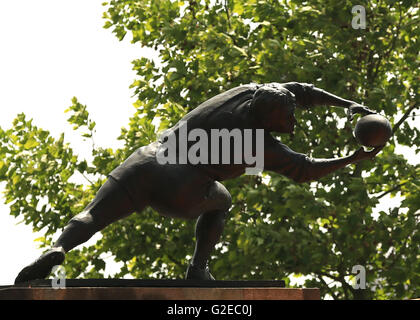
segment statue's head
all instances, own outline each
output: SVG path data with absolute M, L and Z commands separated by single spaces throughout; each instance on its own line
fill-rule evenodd
M 291 133 L 294 131 L 294 127 L 296 123 L 296 119 L 294 115 L 296 104 L 295 95 L 285 88 L 278 88 L 274 89 L 269 87 L 264 87 L 259 89 L 255 92 L 251 106 L 254 115 L 257 121 L 264 129 L 281 133 Z

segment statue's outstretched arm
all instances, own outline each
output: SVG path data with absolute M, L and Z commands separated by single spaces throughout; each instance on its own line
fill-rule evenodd
M 350 164 L 363 160 L 374 158 L 379 151 L 383 148 L 378 146 L 371 151 L 365 151 L 362 147 L 351 155 L 346 157 L 326 159 L 311 158 L 303 154 L 295 152 L 285 145 L 273 139 L 273 141 L 266 146 L 265 153 L 265 169 L 279 173 L 286 176 L 299 183 L 313 181 L 325 176 Z
M 307 108 L 318 105 L 333 106 L 349 108 L 347 113 L 349 120 L 352 120 L 356 113 L 360 113 L 364 115 L 377 113 L 375 111 L 368 109 L 368 108 L 353 101 L 342 98 L 326 91 L 322 89 L 316 87 L 312 84 L 292 82 L 282 84 L 283 88 L 284 87 L 295 95 L 296 103 L 298 107 Z

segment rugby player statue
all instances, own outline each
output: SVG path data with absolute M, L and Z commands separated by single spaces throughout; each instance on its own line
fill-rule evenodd
M 176 125 L 165 132 L 157 141 L 139 148 L 125 161 L 111 172 L 91 203 L 80 213 L 71 219 L 52 248 L 18 274 L 15 283 L 46 278 L 54 266 L 62 264 L 68 251 L 85 242 L 108 225 L 135 212 L 139 213 L 148 206 L 165 216 L 173 218 L 197 219 L 195 232 L 196 242 L 194 253 L 185 275 L 185 279 L 202 280 L 215 280 L 207 267 L 211 253 L 221 236 L 231 204 L 231 196 L 221 181 L 232 179 L 252 170 L 267 170 L 281 174 L 299 183 L 316 180 L 350 164 L 366 159 L 372 159 L 384 146 L 379 146 L 370 151 L 360 148 L 350 156 L 333 159 L 314 159 L 292 150 L 272 136 L 269 132 L 293 133 L 296 120 L 294 114 L 295 108 L 308 108 L 319 105 L 347 108 L 347 114 L 350 121 L 357 112 L 366 115 L 376 113 L 353 101 L 347 100 L 305 83 L 290 82 L 286 83 L 248 84 L 233 88 L 206 101 L 187 114 Z M 226 142 L 213 149 L 212 132 L 217 129 L 235 130 L 253 137 L 240 146 L 233 144 L 229 145 L 226 158 Z M 191 148 L 198 148 L 190 140 L 184 141 L 189 133 L 196 132 L 192 136 L 203 138 L 203 133 L 208 133 L 207 141 L 201 141 L 200 155 L 190 162 Z M 230 157 L 235 151 L 257 150 L 256 159 L 261 158 L 263 165 L 258 168 L 244 159 L 243 155 Z M 162 161 L 170 159 L 170 152 L 174 161 Z M 207 142 L 208 150 L 202 143 Z M 221 149 L 225 154 L 218 154 Z M 262 154 L 257 153 L 262 149 Z

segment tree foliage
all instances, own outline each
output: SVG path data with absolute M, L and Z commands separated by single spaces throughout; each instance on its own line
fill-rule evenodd
M 132 62 L 136 77 L 131 85 L 137 96 L 136 111 L 119 137 L 125 143 L 123 148 L 115 150 L 93 147 L 91 163 L 75 156 L 62 135 L 57 141 L 46 131 L 38 128 L 22 114 L 18 115 L 9 130 L 0 129 L 0 181 L 7 181 L 5 195 L 12 216 L 20 217 L 36 231 L 45 230 L 45 237 L 39 240 L 42 246 L 49 246 L 53 235 L 62 229 L 70 218 L 82 210 L 93 197 L 108 173 L 137 148 L 154 140 L 158 132 L 174 124 L 185 114 L 210 97 L 235 86 L 251 82 L 307 82 L 343 97 L 364 104 L 389 118 L 394 127 L 394 136 L 376 159 L 349 166 L 314 183 L 297 184 L 283 176 L 267 172 L 260 176 L 243 176 L 225 183 L 233 198 L 233 206 L 221 243 L 214 252 L 211 268 L 217 279 L 285 279 L 288 284 L 290 275 L 309 275 L 304 287 L 321 287 L 321 293 L 336 298 L 360 299 L 409 298 L 419 295 L 420 279 L 419 227 L 420 191 L 419 165 L 410 165 L 404 156 L 394 153 L 396 143 L 420 150 L 420 131 L 406 119 L 418 108 L 420 75 L 419 48 L 419 8 L 416 1 L 404 0 L 341 1 L 323 0 L 297 1 L 217 0 L 213 1 L 115 0 L 105 4 L 105 28 L 110 29 L 120 40 L 129 34 L 134 44 L 156 49 L 156 60 L 140 57 Z M 130 275 L 140 278 L 182 278 L 194 247 L 194 222 L 162 218 L 150 208 L 106 227 L 101 239 L 93 246 L 69 252 L 65 264 L 68 277 L 102 277 L 105 266 L 103 255 L 111 253 L 124 265 L 115 277 Z M 294 137 L 280 136 L 281 141 L 297 151 L 319 158 L 329 158 L 347 155 L 359 147 L 352 135 L 353 124 L 343 121 L 345 115 L 343 109 L 319 107 L 309 111 L 297 111 L 299 126 Z M 92 136 L 95 124 L 89 117 L 86 107 L 73 98 L 68 121 L 87 138 Z M 373 210 L 383 196 L 398 194 L 404 197 L 401 206 L 374 215 Z M 366 267 L 367 290 L 355 290 L 352 286 L 352 268 L 355 264 Z M 366 29 L 353 29 L 351 8 L 357 4 L 366 7 Z M 77 172 L 90 180 L 86 186 L 68 181 Z

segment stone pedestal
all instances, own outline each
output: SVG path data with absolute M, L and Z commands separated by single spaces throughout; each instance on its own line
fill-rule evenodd
M 33 281 L 17 286 L 6 286 L 0 287 L 0 299 L 5 300 L 101 300 L 320 300 L 320 289 L 302 289 L 284 288 L 284 282 L 280 281 L 197 281 L 175 280 L 134 280 L 112 279 L 66 279 L 64 288 L 53 289 L 51 280 L 43 280 Z

